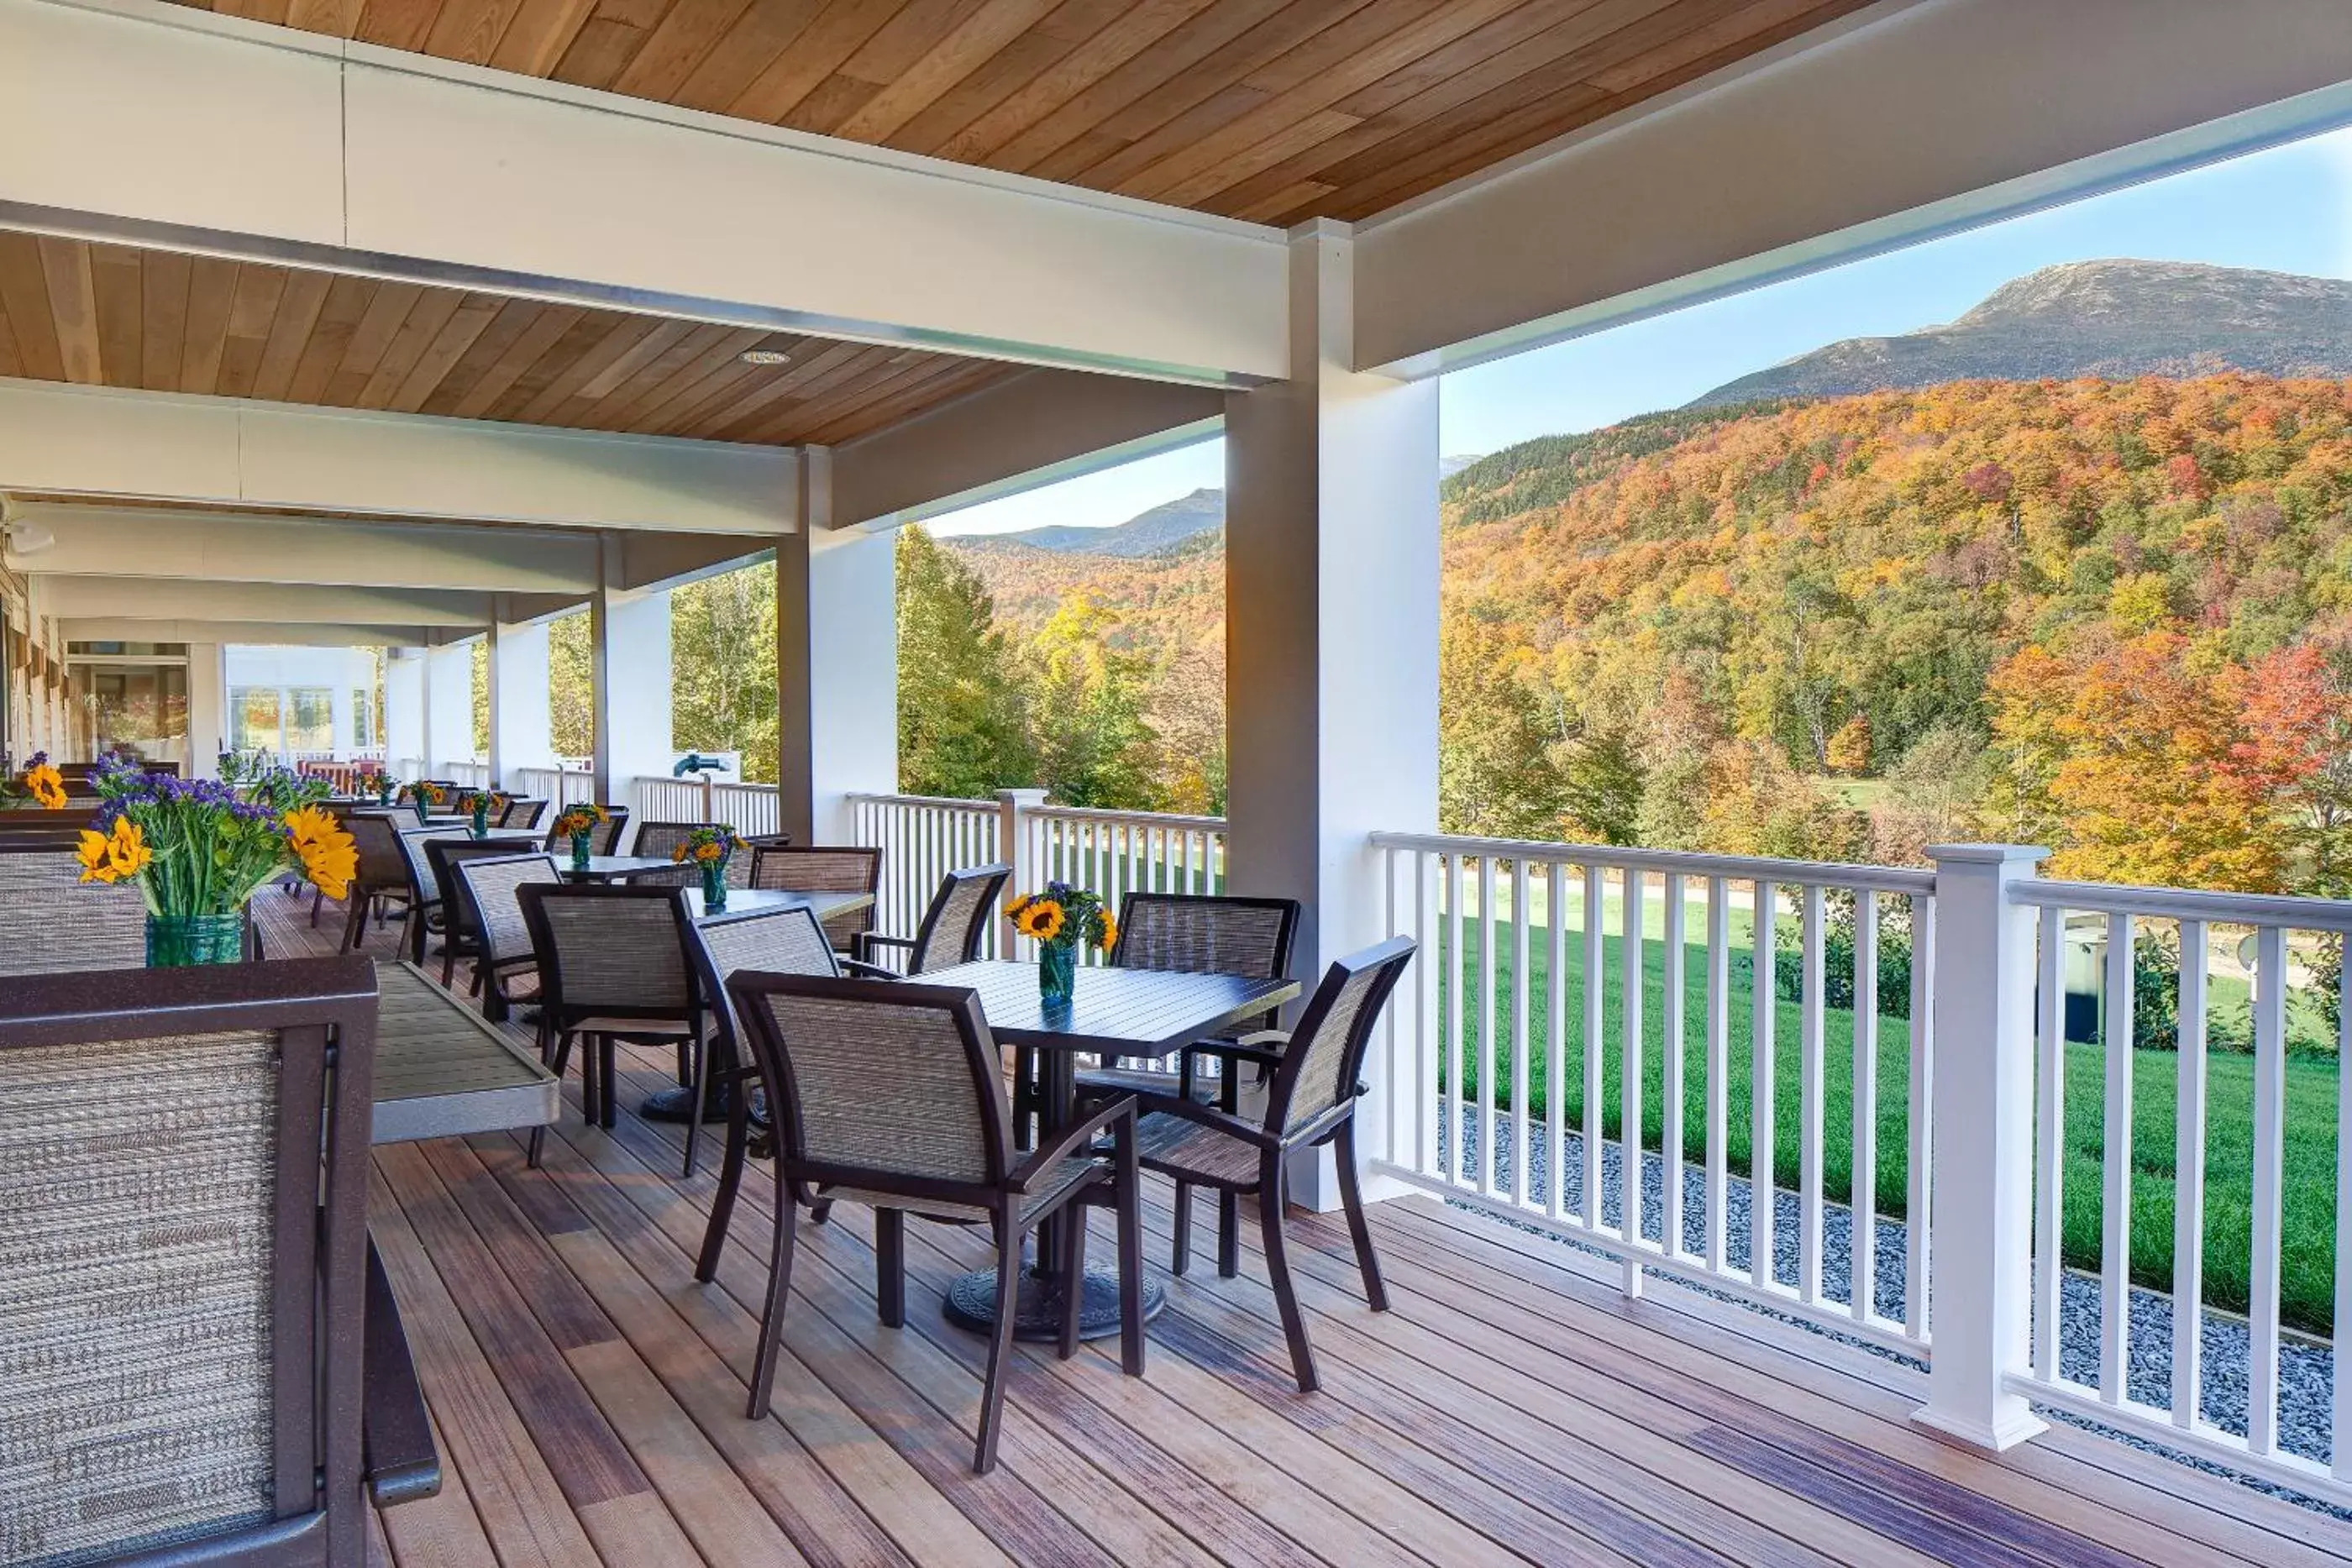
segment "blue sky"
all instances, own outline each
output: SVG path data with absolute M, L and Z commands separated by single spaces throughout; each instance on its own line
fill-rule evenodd
M 2352 130 L 2346 130 L 1928 243 L 1447 375 L 1441 384 L 1441 452 L 1481 455 L 1533 436 L 1596 428 L 1634 414 L 1678 405 L 1727 381 L 1847 337 L 1901 333 L 1954 319 L 2007 280 L 2054 263 L 2114 256 L 2192 261 L 2352 278 Z M 1213 441 L 937 518 L 930 526 L 940 534 L 997 532 L 1055 524 L 1106 527 L 1195 488 L 1223 484 L 1223 442 Z

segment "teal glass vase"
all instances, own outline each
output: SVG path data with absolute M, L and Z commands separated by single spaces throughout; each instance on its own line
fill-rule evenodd
M 146 961 L 149 967 L 163 967 L 237 963 L 243 960 L 245 918 L 242 912 L 185 915 L 149 915 L 146 924 Z
M 728 891 L 725 862 L 706 862 L 700 866 L 701 890 L 704 908 L 707 913 L 721 912 L 726 908 Z
M 570 850 L 572 869 L 582 872 L 588 871 L 592 853 L 592 835 L 589 831 L 572 832 L 570 836 Z
M 1073 941 L 1056 941 L 1042 945 L 1039 950 L 1039 982 L 1041 999 L 1049 1007 L 1068 1006 L 1073 994 L 1076 964 L 1076 944 Z
M 470 815 L 470 834 L 473 839 L 478 841 L 487 840 L 489 835 L 488 809 L 486 804 L 474 806 Z

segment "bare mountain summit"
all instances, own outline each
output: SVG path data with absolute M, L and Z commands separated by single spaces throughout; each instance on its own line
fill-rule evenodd
M 1699 407 L 1772 399 L 1828 397 L 1975 379 L 2019 380 L 2194 375 L 2229 369 L 2281 376 L 2352 377 L 2352 281 L 2186 263 L 2114 259 L 2058 265 L 2011 280 L 1955 322 L 1898 336 L 1845 340 L 1717 387 L 1685 406 Z

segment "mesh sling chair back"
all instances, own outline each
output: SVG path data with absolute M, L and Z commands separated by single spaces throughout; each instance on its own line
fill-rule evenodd
M 279 963 L 47 976 L 0 990 L 0 1563 L 258 1563 L 359 1568 L 365 1557 L 365 1510 L 436 1492 L 439 1464 L 394 1301 L 368 1243 L 365 1214 L 376 1003 L 374 970 L 365 958 L 346 956 Z
M 460 959 L 473 965 L 480 956 L 480 945 L 472 906 L 464 899 L 456 869 L 470 860 L 512 857 L 521 846 L 517 841 L 498 839 L 481 840 L 444 835 L 425 838 L 422 843 L 433 877 L 432 894 L 437 903 L 444 936 L 441 983 L 448 987 Z
M 20 976 L 97 969 L 135 968 L 145 966 L 145 904 L 136 885 L 81 883 L 79 859 L 65 848 L 0 841 L 0 976 Z
M 706 1283 L 715 1278 L 744 1168 L 753 1145 L 752 1091 L 761 1082 L 756 1055 L 747 1042 L 726 983 L 737 971 L 833 976 L 840 973 L 837 956 L 813 911 L 803 906 L 745 912 L 707 919 L 695 925 L 691 952 L 704 996 L 712 999 L 713 1036 L 709 1049 L 730 1080 L 728 1131 L 718 1190 L 713 1200 L 696 1275 Z M 779 1179 L 776 1199 L 781 1205 L 814 1202 L 804 1190 L 797 1191 Z
M 858 936 L 853 970 L 875 977 L 918 977 L 972 961 L 978 956 L 1001 892 L 1012 873 L 1012 866 L 1001 863 L 955 870 L 943 876 L 913 938 L 900 938 L 869 931 Z M 893 969 L 878 962 L 876 956 L 884 950 L 904 953 L 903 968 Z
M 593 855 L 606 856 L 616 854 L 630 819 L 628 808 L 615 805 L 607 808 L 607 821 L 595 826 L 590 832 L 590 851 Z M 567 852 L 570 847 L 568 837 L 558 832 L 554 824 L 564 813 L 559 809 L 550 820 L 545 847 L 559 853 Z
M 614 1040 L 681 1044 L 687 1052 L 690 1107 L 703 1105 L 707 1066 L 705 998 L 688 956 L 692 921 L 683 887 L 532 883 L 517 889 L 540 975 L 541 1059 L 561 1080 L 574 1040 L 582 1040 L 583 1115 L 605 1129 L 614 1125 Z M 688 1118 L 683 1175 L 692 1176 L 698 1146 L 700 1117 Z M 529 1162 L 538 1164 L 544 1128 L 532 1130 Z
M 903 1222 L 908 1212 L 947 1222 L 989 1225 L 997 1249 L 998 1313 L 988 1360 L 974 1469 L 983 1474 L 994 1466 L 1024 1234 L 1049 1218 L 1064 1221 L 1065 1303 L 1059 1350 L 1066 1359 L 1076 1350 L 1087 1204 L 1108 1203 L 1118 1211 L 1123 1369 L 1132 1376 L 1143 1371 L 1142 1308 L 1133 1105 L 1125 1098 L 1097 1109 L 1024 1161 L 1013 1153 L 999 1051 L 971 990 L 900 982 L 738 971 L 729 987 L 763 1076 L 778 1131 L 778 1180 L 814 1188 L 823 1198 L 867 1204 L 875 1209 L 878 1316 L 886 1327 L 904 1324 Z M 792 1266 L 795 1206 L 777 1203 L 773 1257 L 747 1414 L 761 1418 L 769 1404 Z M 1092 1155 L 1094 1139 L 1110 1130 L 1117 1152 L 1108 1165 Z
M 1300 1390 L 1312 1393 L 1319 1382 L 1286 1260 L 1283 1234 L 1285 1163 L 1298 1150 L 1334 1143 L 1340 1195 L 1370 1304 L 1377 1312 L 1387 1305 L 1360 1196 L 1354 1146 L 1354 1116 L 1363 1056 L 1381 1011 L 1416 949 L 1411 938 L 1399 936 L 1334 962 L 1307 1003 L 1286 1047 L 1273 1056 L 1274 1071 L 1263 1120 L 1249 1120 L 1183 1095 L 1137 1097 L 1146 1113 L 1137 1128 L 1141 1165 L 1189 1186 L 1202 1186 L 1257 1199 L 1268 1270 Z M 1176 1210 L 1172 1269 L 1181 1275 L 1188 1266 L 1190 1205 Z
M 522 796 L 515 796 L 509 799 L 498 823 L 500 827 L 530 829 L 538 827 L 549 806 L 548 799 Z
M 452 862 L 456 896 L 468 931 L 473 934 L 474 970 L 471 989 L 483 996 L 485 1017 L 502 1019 L 512 1001 L 511 982 L 534 971 L 537 958 L 518 894 L 523 885 L 555 885 L 562 882 L 556 857 L 543 851 L 509 853 L 470 857 Z
M 883 852 L 879 848 L 763 843 L 754 847 L 749 882 L 753 888 L 875 894 L 879 887 Z M 856 957 L 858 939 L 873 929 L 875 908 L 870 904 L 863 908 L 836 914 L 823 923 L 837 952 Z
M 699 828 L 709 825 L 697 822 L 646 820 L 638 823 L 631 852 L 638 856 L 667 859 Z M 699 885 L 699 871 L 691 865 L 680 864 L 674 871 L 655 873 L 630 879 L 642 883 L 673 883 L 681 886 Z
M 366 922 L 386 902 L 396 900 L 406 905 L 414 895 L 409 863 L 401 838 L 403 825 L 413 825 L 413 816 L 404 810 L 354 810 L 345 813 L 341 820 L 353 839 L 357 856 L 357 873 L 346 897 L 346 918 L 341 947 L 345 952 L 358 946 L 364 940 Z

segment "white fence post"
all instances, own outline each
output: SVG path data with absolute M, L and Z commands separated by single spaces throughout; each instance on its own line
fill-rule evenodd
M 1048 792 L 1040 789 L 999 789 L 998 858 L 1013 868 L 1005 891 L 1007 901 L 1015 894 L 1035 891 L 1030 883 L 1034 872 L 1027 842 L 1028 831 L 1027 811 L 1046 804 Z M 1015 953 L 1015 936 L 1011 919 L 1004 918 L 999 936 L 999 955 L 1009 957 Z
M 1937 948 L 1930 1001 L 1933 1051 L 1932 1197 L 1935 1236 L 1928 1267 L 1933 1339 L 1928 1404 L 1914 1414 L 1915 1421 L 1979 1448 L 2003 1450 L 2046 1429 L 2006 1380 L 2025 1366 L 2032 1246 L 2036 910 L 2011 898 L 2012 883 L 2032 878 L 2046 850 L 2024 846 L 1973 844 L 1931 847 L 1937 872 Z

